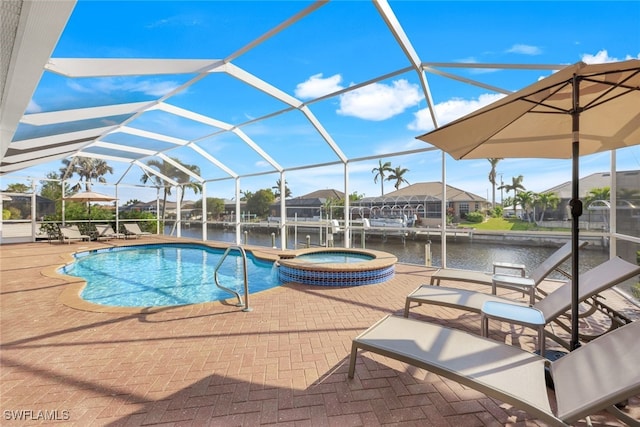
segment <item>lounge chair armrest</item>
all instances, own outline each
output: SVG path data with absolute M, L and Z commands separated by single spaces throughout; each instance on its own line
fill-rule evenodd
M 497 273 L 497 269 L 501 269 L 514 270 L 518 271 L 521 277 L 525 277 L 526 273 L 525 266 L 524 264 L 504 262 L 495 261 L 497 262 L 493 262 L 493 273 L 495 274 Z

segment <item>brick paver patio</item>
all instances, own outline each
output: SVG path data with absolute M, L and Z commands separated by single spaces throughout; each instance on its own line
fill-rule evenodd
M 383 284 L 358 287 L 325 288 L 290 284 L 251 296 L 251 313 L 229 304 L 213 303 L 131 313 L 92 312 L 66 306 L 59 297 L 75 285 L 51 272 L 68 261 L 71 252 L 111 245 L 156 242 L 165 238 L 154 237 L 132 241 L 86 242 L 70 244 L 27 243 L 0 246 L 1 278 L 1 425 L 140 426 L 243 426 L 266 425 L 309 426 L 375 426 L 379 425 L 456 426 L 543 425 L 526 413 L 425 371 L 365 351 L 359 356 L 355 379 L 346 379 L 351 339 L 388 313 L 402 314 L 405 296 L 420 284 L 427 283 L 432 270 L 419 266 L 398 264 L 396 277 Z M 479 316 L 449 309 L 420 307 L 413 310 L 412 316 L 478 332 Z M 492 337 L 531 349 L 536 332 L 515 326 L 492 324 Z M 639 317 L 636 309 L 612 293 L 608 298 L 628 315 Z M 594 425 L 623 425 L 605 414 L 592 417 Z M 640 419 L 640 397 L 630 399 L 629 412 Z M 59 421 L 44 421 L 45 416 Z

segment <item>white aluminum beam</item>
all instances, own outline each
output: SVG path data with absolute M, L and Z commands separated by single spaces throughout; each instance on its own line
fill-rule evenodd
M 17 128 L 20 119 L 28 107 L 42 74 L 42 67 L 46 64 L 58 41 L 75 6 L 76 1 L 23 1 L 19 13 L 17 27 L 14 34 L 10 34 L 11 38 L 7 44 L 3 43 L 3 47 L 9 44 L 12 49 L 9 56 L 6 51 L 2 53 L 3 57 L 10 56 L 7 72 L 2 85 L 3 92 L 0 96 L 0 159 L 3 159 Z M 7 22 L 3 18 L 3 25 Z
M 101 134 L 114 128 L 116 126 L 109 126 L 107 127 L 97 128 L 48 136 L 12 142 L 10 148 L 18 150 L 25 150 L 39 147 L 46 148 L 47 146 L 80 140 L 84 140 L 83 143 L 86 147 L 89 143 L 86 139 L 94 138 L 98 138 Z M 59 147 L 61 151 L 69 151 L 65 146 Z
M 155 59 L 87 58 L 51 58 L 46 64 L 45 69 L 54 73 L 68 77 L 75 78 L 125 76 L 160 75 L 193 74 L 198 74 L 211 67 L 220 61 L 208 59 Z
M 26 124 L 38 126 L 68 122 L 106 117 L 125 114 L 132 114 L 141 110 L 150 105 L 150 102 L 137 102 L 139 103 L 118 104 L 87 108 L 75 109 L 29 114 L 23 116 L 20 122 Z

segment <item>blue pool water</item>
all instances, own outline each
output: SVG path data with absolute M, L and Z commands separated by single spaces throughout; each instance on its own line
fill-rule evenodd
M 372 260 L 374 257 L 368 254 L 334 251 L 328 252 L 319 252 L 300 255 L 295 258 L 319 264 L 322 263 L 355 263 Z
M 213 276 L 214 270 L 224 251 L 197 245 L 179 244 L 181 245 L 149 245 L 130 247 L 112 248 L 76 254 L 77 261 L 62 268 L 61 273 L 83 278 L 88 282 L 81 294 L 82 298 L 92 303 L 110 306 L 133 307 L 172 306 L 223 300 L 236 297 L 216 287 Z M 277 286 L 281 284 L 272 262 L 260 260 L 247 252 L 247 260 L 249 291 L 251 294 Z M 218 276 L 221 285 L 244 295 L 243 264 L 240 254 L 231 251 L 220 268 Z

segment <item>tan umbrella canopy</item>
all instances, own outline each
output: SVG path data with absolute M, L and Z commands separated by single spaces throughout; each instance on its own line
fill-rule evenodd
M 79 192 L 69 196 L 65 197 L 64 200 L 67 200 L 79 202 L 106 202 L 118 200 L 116 198 L 108 195 L 91 191 L 85 191 L 83 192 Z
M 91 220 L 90 212 L 91 210 L 91 202 L 106 202 L 118 200 L 116 198 L 108 195 L 91 191 L 85 191 L 83 192 L 79 192 L 69 196 L 65 197 L 64 200 L 79 202 L 85 202 L 89 203 L 88 208 L 89 220 Z
M 454 159 L 511 158 L 572 158 L 572 240 L 573 246 L 572 277 L 572 327 L 571 350 L 579 346 L 578 337 L 578 226 L 579 217 L 582 213 L 582 203 L 579 199 L 579 156 L 640 144 L 640 59 L 621 62 L 589 65 L 580 62 L 562 69 L 558 72 L 477 111 L 424 135 L 418 137 L 450 154 Z

